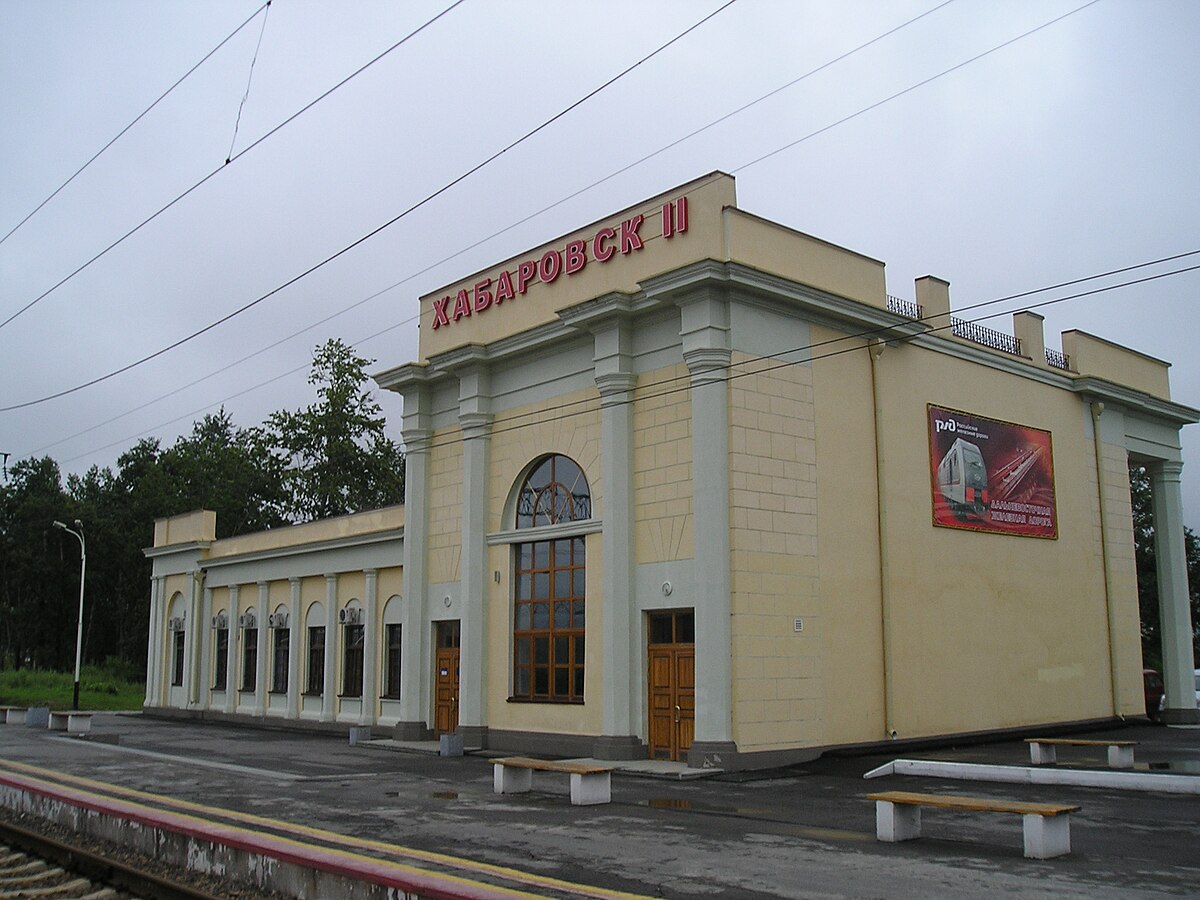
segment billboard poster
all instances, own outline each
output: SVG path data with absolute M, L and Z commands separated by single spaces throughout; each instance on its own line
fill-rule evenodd
M 928 404 L 933 510 L 934 526 L 1053 539 L 1058 537 L 1051 432 Z

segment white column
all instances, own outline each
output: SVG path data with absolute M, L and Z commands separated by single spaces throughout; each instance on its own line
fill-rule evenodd
M 633 397 L 636 384 L 632 361 L 632 329 L 624 317 L 594 329 L 594 376 L 600 396 L 601 441 L 600 463 L 603 487 L 602 534 L 603 543 L 602 594 L 603 613 L 602 734 L 594 744 L 594 756 L 607 759 L 629 759 L 646 755 L 642 742 L 638 737 L 644 664 L 638 657 L 641 642 L 635 602 L 633 518 Z
M 164 581 L 163 577 L 154 577 L 152 583 L 149 611 L 145 707 L 154 707 L 160 705 L 160 661 L 162 656 L 161 637 L 161 627 Z
M 491 427 L 490 379 L 487 370 L 480 364 L 460 371 L 459 420 L 463 437 L 463 469 L 460 586 L 461 600 L 459 730 L 469 746 L 484 746 L 486 742 L 486 633 L 487 549 L 486 542 L 488 486 L 488 463 Z
M 696 643 L 695 739 L 688 757 L 691 765 L 720 764 L 723 755 L 737 751 L 732 739 L 732 667 L 730 537 L 728 445 L 728 368 L 730 363 L 728 301 L 708 290 L 680 303 L 684 359 L 690 371 L 692 418 L 694 542 L 697 587 L 695 609 Z
M 287 714 L 289 719 L 299 719 L 301 690 L 301 662 L 305 654 L 304 637 L 304 626 L 301 605 L 301 579 L 293 576 L 289 581 L 291 590 L 289 620 L 289 664 L 288 677 Z
M 364 621 L 363 678 L 359 725 L 366 726 L 375 724 L 380 696 L 377 649 L 380 613 L 378 608 L 377 589 L 378 572 L 374 569 L 365 569 Z
M 267 676 L 268 650 L 268 621 L 269 583 L 261 580 L 258 584 L 257 639 L 254 716 L 264 716 L 268 694 Z
M 195 676 L 195 685 L 192 698 L 192 703 L 202 708 L 207 708 L 210 700 L 209 669 L 209 660 L 211 656 L 211 636 L 212 590 L 205 584 L 202 590 L 200 608 L 197 619 L 194 623 L 195 633 L 195 658 L 194 662 Z
M 237 701 L 237 691 L 238 647 L 240 643 L 241 629 L 238 621 L 240 612 L 239 607 L 239 586 L 235 584 L 229 586 L 229 611 L 226 674 L 225 705 L 224 712 L 231 715 L 236 711 Z
M 189 587 L 184 616 L 184 665 L 182 689 L 183 693 L 183 708 L 191 708 L 195 687 L 195 661 L 198 641 L 200 636 L 198 629 L 199 622 L 198 601 L 199 590 L 196 572 L 190 572 L 189 577 Z
M 336 687 L 336 666 L 340 636 L 338 632 L 337 615 L 337 586 L 338 576 L 334 574 L 326 574 L 326 604 L 327 620 L 326 624 L 323 699 L 320 721 L 325 722 L 334 721 L 338 702 Z
M 1182 511 L 1181 476 L 1183 462 L 1165 461 L 1150 466 L 1162 651 L 1166 697 L 1165 721 L 1172 723 L 1200 723 L 1200 711 L 1196 709 L 1194 678 L 1194 659 Z
M 402 437 L 405 445 L 406 489 L 404 542 L 403 546 L 405 613 L 402 641 L 400 714 L 394 733 L 399 740 L 418 740 L 426 736 L 429 726 L 430 671 L 432 667 L 432 652 L 427 597 L 427 509 L 428 471 L 432 433 L 429 427 L 429 399 L 427 389 L 421 385 L 412 385 L 404 391 L 404 421 Z

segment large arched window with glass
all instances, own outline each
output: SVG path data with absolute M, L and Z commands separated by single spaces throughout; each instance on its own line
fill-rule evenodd
M 549 526 L 567 526 L 546 539 L 516 543 L 514 614 L 513 698 L 554 702 L 582 702 L 584 698 L 584 675 L 586 578 L 585 537 L 570 535 L 569 523 L 591 519 L 591 499 L 587 481 L 579 465 L 563 455 L 550 455 L 536 462 L 523 482 L 517 497 L 516 529 L 538 529 Z

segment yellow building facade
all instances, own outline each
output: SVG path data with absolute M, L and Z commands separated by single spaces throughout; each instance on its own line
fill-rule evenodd
M 369 726 L 411 741 L 457 731 L 469 747 L 613 759 L 656 757 L 735 769 L 804 760 L 828 748 L 1144 715 L 1128 463 L 1149 466 L 1155 502 L 1169 720 L 1193 721 L 1191 634 L 1182 541 L 1179 431 L 1200 413 L 1169 398 L 1168 364 L 1079 331 L 1064 333 L 1061 352 L 1045 350 L 1040 316 L 1018 312 L 1011 336 L 951 316 L 948 283 L 918 278 L 911 303 L 888 296 L 883 263 L 738 210 L 733 178 L 716 172 L 421 297 L 420 360 L 377 373 L 378 385 L 402 394 L 407 493 L 404 506 L 215 542 L 211 512 L 156 522 L 147 709 L 309 727 Z

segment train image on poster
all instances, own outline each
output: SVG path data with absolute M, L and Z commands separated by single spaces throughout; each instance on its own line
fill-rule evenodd
M 987 513 L 988 495 L 987 470 L 982 454 L 978 446 L 958 437 L 945 455 L 938 467 L 938 486 L 954 513 L 961 518 L 983 519 Z
M 1057 539 L 1057 517 L 1050 432 L 929 404 L 928 408 L 933 514 L 934 526 Z

